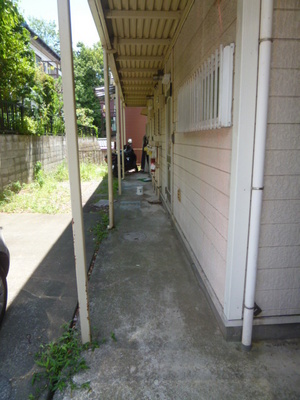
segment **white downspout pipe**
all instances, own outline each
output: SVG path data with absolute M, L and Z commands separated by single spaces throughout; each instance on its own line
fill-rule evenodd
M 74 246 L 77 288 L 81 331 L 81 336 L 83 344 L 91 341 L 91 335 L 89 313 L 88 284 L 84 231 L 82 205 L 78 148 L 77 126 L 75 100 L 72 47 L 71 30 L 70 9 L 69 0 L 58 0 L 58 10 L 59 28 L 61 52 L 62 75 L 63 93 L 67 145 L 68 165 L 71 197 L 72 219 L 72 223 Z
M 266 143 L 268 108 L 271 57 L 273 4 L 273 0 L 261 0 L 261 7 L 260 41 L 259 52 L 258 86 L 257 91 L 256 124 L 253 169 L 250 218 L 247 264 L 243 324 L 242 341 L 243 349 L 247 351 L 251 350 L 253 323 L 253 316 L 256 285 L 257 265 L 257 261 L 258 255 L 261 217 L 264 183 L 264 167 Z
M 116 136 L 117 144 L 117 151 L 118 169 L 118 192 L 120 196 L 121 194 L 121 166 L 120 147 L 120 107 L 119 90 L 118 85 L 117 83 L 115 87 L 116 99 L 116 126 L 117 132 Z
M 104 73 L 105 97 L 106 122 L 107 151 L 108 176 L 108 186 L 109 208 L 109 222 L 108 229 L 112 229 L 114 226 L 114 209 L 113 186 L 112 162 L 111 139 L 111 129 L 110 106 L 109 83 L 108 57 L 107 50 L 103 48 Z

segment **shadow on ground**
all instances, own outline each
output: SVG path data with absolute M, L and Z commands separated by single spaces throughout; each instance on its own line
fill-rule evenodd
M 1 223 L 5 228 L 5 223 L 10 225 L 11 237 L 6 236 L 6 241 L 16 247 L 17 252 L 24 252 L 24 256 L 17 254 L 20 270 L 26 272 L 26 255 L 44 251 L 44 257 L 27 281 L 24 286 L 19 288 L 19 292 L 8 308 L 0 333 L 0 400 L 14 400 L 27 399 L 30 393 L 34 391 L 31 383 L 32 375 L 36 368 L 34 361 L 34 356 L 41 344 L 49 342 L 59 337 L 62 332 L 62 325 L 71 321 L 74 315 L 77 305 L 77 296 L 73 242 L 71 222 L 52 245 L 47 242 L 47 229 L 53 229 L 51 236 L 55 235 L 55 227 L 62 219 L 71 220 L 70 216 L 65 215 L 9 214 L 2 214 Z M 106 197 L 107 178 L 104 178 L 84 207 L 83 211 L 86 242 L 87 264 L 88 268 L 94 257 L 95 245 L 91 229 L 101 217 L 99 213 L 99 209 L 92 204 Z M 11 263 L 16 261 L 12 256 Z

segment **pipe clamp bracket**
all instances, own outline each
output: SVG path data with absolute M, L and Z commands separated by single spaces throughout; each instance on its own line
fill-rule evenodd
M 259 41 L 260 44 L 264 42 L 271 42 L 272 43 L 273 42 L 273 38 L 261 38 Z
M 252 187 L 252 190 L 259 190 L 263 191 L 264 189 L 264 187 Z

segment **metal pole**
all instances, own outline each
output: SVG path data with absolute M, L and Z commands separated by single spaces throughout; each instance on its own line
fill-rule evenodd
M 122 157 L 122 179 L 124 179 L 124 173 L 125 175 L 124 168 L 125 163 L 124 154 L 124 129 L 123 122 L 124 118 L 123 111 L 123 103 L 121 103 L 120 116 L 121 135 L 121 139 Z
M 72 223 L 74 244 L 76 275 L 80 320 L 82 342 L 85 343 L 91 341 L 91 337 L 89 313 L 88 287 L 84 231 L 82 206 L 78 149 L 77 127 L 75 101 L 72 46 L 71 31 L 70 9 L 69 0 L 58 0 L 58 12 L 61 54 L 63 94 L 66 132 L 69 175 L 71 196 L 72 218 Z
M 126 143 L 126 129 L 125 112 L 125 105 L 124 103 L 122 108 L 123 114 L 123 140 L 124 146 Z M 124 152 L 123 150 L 122 164 L 123 170 L 123 175 L 122 177 L 124 180 L 125 176 L 125 165 Z
M 117 131 L 117 135 L 116 140 L 117 138 L 117 148 L 118 168 L 118 192 L 120 196 L 121 194 L 121 166 L 120 147 L 120 108 L 119 89 L 117 84 L 116 86 L 116 117 Z
M 109 83 L 108 57 L 107 51 L 104 47 L 103 51 L 104 71 L 105 97 L 105 104 L 106 126 L 107 148 L 107 153 L 108 175 L 108 184 L 109 206 L 109 222 L 108 229 L 112 229 L 114 226 L 114 209 L 113 186 L 112 162 L 111 141 L 111 127 L 110 106 Z

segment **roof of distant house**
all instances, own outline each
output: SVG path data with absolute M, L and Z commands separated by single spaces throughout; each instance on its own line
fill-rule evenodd
M 97 97 L 101 100 L 104 100 L 105 98 L 105 87 L 103 86 L 99 87 L 94 88 L 94 92 L 96 97 Z M 109 87 L 109 93 L 110 95 L 114 95 L 115 93 L 115 86 L 112 84 L 110 84 Z
M 38 43 L 46 50 L 55 58 L 59 61 L 61 60 L 60 55 L 59 55 L 48 45 L 29 27 L 27 23 L 24 23 L 24 27 L 28 30 L 30 34 L 32 39 L 33 39 Z

